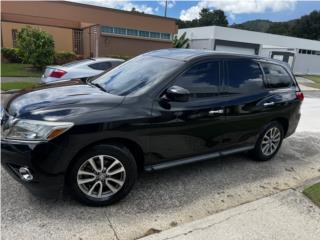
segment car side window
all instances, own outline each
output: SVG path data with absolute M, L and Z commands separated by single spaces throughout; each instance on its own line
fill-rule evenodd
M 227 76 L 224 88 L 226 92 L 231 94 L 238 93 L 255 92 L 264 89 L 263 74 L 260 67 L 258 63 L 254 61 L 245 59 L 235 59 L 233 60 L 227 60 L 226 63 Z
M 261 65 L 265 74 L 266 79 L 270 88 L 281 88 L 290 87 L 292 84 L 293 83 L 291 78 L 287 71 L 281 66 L 276 64 L 268 63 L 261 63 Z
M 104 71 L 112 67 L 112 64 L 109 62 L 97 62 L 99 63 L 94 63 L 89 65 L 89 67 L 95 70 L 99 70 Z
M 220 61 L 210 61 L 206 62 L 199 63 L 193 66 L 188 70 L 177 78 L 175 82 L 175 85 L 182 87 L 190 91 L 191 95 L 191 98 L 207 98 L 215 96 L 219 94 L 219 87 L 220 65 Z

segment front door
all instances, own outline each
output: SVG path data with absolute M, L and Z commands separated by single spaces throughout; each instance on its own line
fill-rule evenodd
M 148 160 L 151 162 L 158 162 L 164 160 L 177 159 L 213 152 L 219 150 L 224 131 L 223 127 L 224 121 L 224 111 L 220 104 L 220 85 L 221 62 L 214 60 L 206 60 L 193 65 L 181 74 L 173 81 L 169 87 L 174 85 L 182 87 L 190 91 L 191 95 L 189 101 L 185 102 L 174 102 L 170 101 L 164 102 L 159 98 L 154 100 L 153 109 L 153 120 L 151 125 L 150 144 L 150 155 Z

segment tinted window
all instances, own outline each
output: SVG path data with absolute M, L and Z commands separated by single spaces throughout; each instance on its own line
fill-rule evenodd
M 216 96 L 219 92 L 219 65 L 220 65 L 218 61 L 213 61 L 211 62 L 206 62 L 197 64 L 189 69 L 176 80 L 175 85 L 182 87 L 189 90 L 193 98 L 202 98 Z
M 101 70 L 103 71 L 108 69 L 113 65 L 109 62 L 100 62 L 98 63 L 90 64 L 89 67 L 96 70 Z
M 134 58 L 120 65 L 99 77 L 92 81 L 102 86 L 109 93 L 122 96 L 136 94 L 141 92 L 157 83 L 165 78 L 171 74 L 175 70 L 184 64 L 184 62 L 170 59 L 147 56 L 142 55 Z
M 261 63 L 262 66 L 265 74 L 265 76 L 268 82 L 269 87 L 274 88 L 281 88 L 288 87 L 292 85 L 292 80 L 289 74 L 288 73 L 282 66 L 274 64 L 266 63 Z
M 226 88 L 227 92 L 236 93 L 242 92 L 255 91 L 263 89 L 264 85 L 263 80 L 263 75 L 258 63 L 250 60 L 229 60 L 227 63 L 227 79 Z

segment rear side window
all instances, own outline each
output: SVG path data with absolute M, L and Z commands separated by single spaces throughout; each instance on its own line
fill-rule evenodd
M 89 67 L 96 70 L 100 70 L 104 71 L 110 68 L 113 65 L 109 62 L 97 62 L 99 63 L 90 64 Z
M 261 65 L 265 74 L 266 79 L 270 88 L 281 88 L 290 87 L 292 84 L 292 80 L 289 74 L 282 66 L 274 64 L 268 63 L 261 63 Z
M 179 76 L 174 84 L 189 90 L 192 98 L 206 98 L 216 96 L 219 92 L 219 70 L 220 62 L 216 61 L 211 61 L 209 62 L 199 63 L 193 66 L 188 70 L 180 76 Z
M 259 91 L 264 88 L 263 75 L 260 67 L 257 62 L 250 60 L 237 59 L 235 60 L 228 60 L 226 70 L 227 68 L 227 80 L 225 84 L 225 90 L 229 93 L 237 93 L 250 92 Z

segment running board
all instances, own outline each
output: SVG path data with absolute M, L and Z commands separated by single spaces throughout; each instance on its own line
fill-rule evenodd
M 176 160 L 168 161 L 161 163 L 152 165 L 148 165 L 144 167 L 144 171 L 149 172 L 156 171 L 173 167 L 178 166 L 184 165 L 197 162 L 208 160 L 210 159 L 237 153 L 246 151 L 254 149 L 254 146 L 249 146 L 247 147 L 243 147 L 219 152 L 202 155 L 198 156 L 180 159 Z

